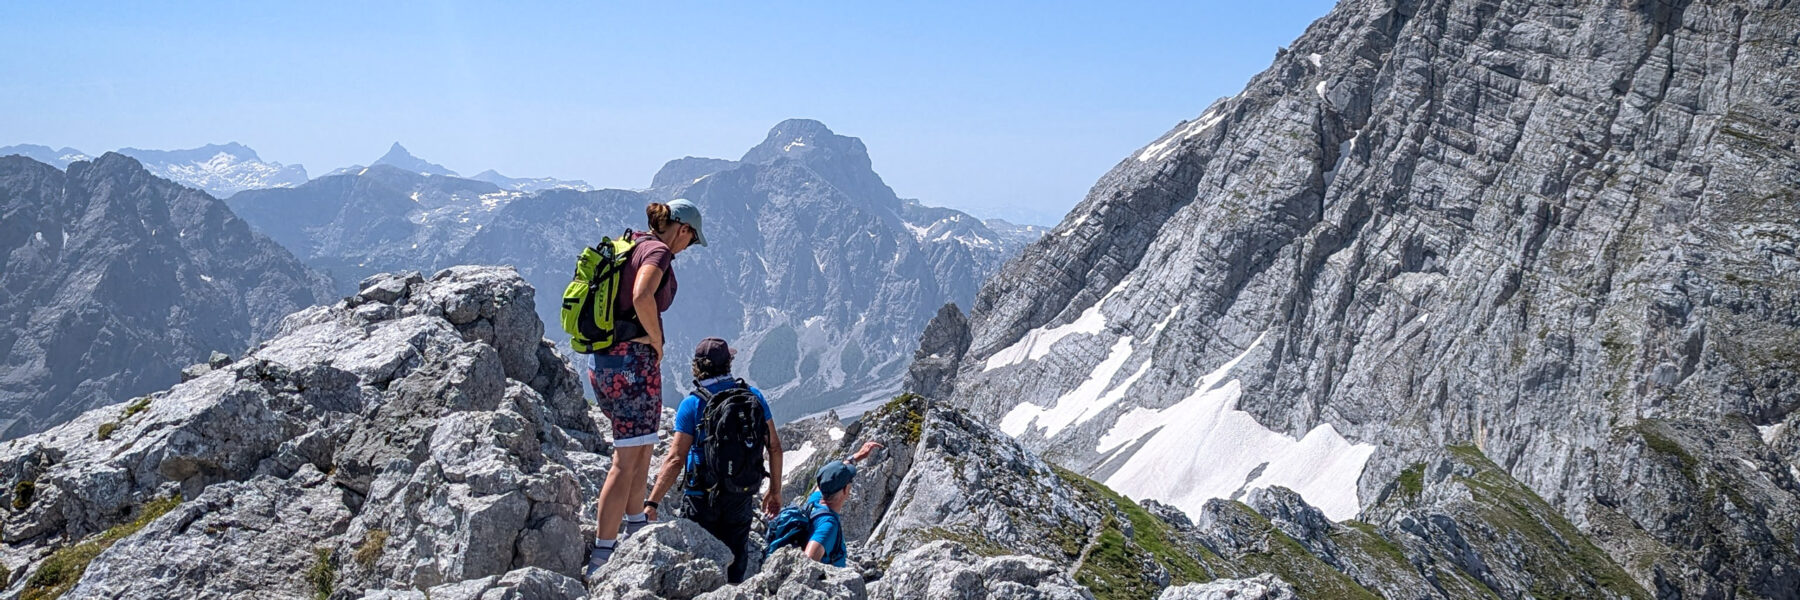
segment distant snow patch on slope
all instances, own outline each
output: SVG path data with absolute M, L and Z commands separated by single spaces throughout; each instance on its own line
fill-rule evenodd
M 1096 365 L 1087 379 L 1073 390 L 1063 395 L 1048 410 L 1031 402 L 1023 402 L 1015 406 L 1001 420 L 1001 430 L 1011 436 L 1016 437 L 1026 432 L 1027 428 L 1035 423 L 1040 428 L 1044 429 L 1046 438 L 1055 436 L 1071 423 L 1087 421 L 1123 396 L 1124 389 L 1129 387 L 1146 369 L 1141 369 L 1118 388 L 1118 394 L 1107 393 L 1112 381 L 1133 353 L 1133 338 L 1127 335 L 1116 342 L 1105 359 Z
M 1195 392 L 1175 405 L 1159 410 L 1138 408 L 1122 416 L 1100 440 L 1095 450 L 1104 454 L 1142 441 L 1142 445 L 1103 483 L 1120 493 L 1137 498 L 1151 498 L 1166 502 L 1190 514 L 1197 514 L 1209 498 L 1229 498 L 1241 490 L 1281 486 L 1294 490 L 1334 521 L 1354 517 L 1360 508 L 1355 484 L 1375 446 L 1350 443 L 1329 424 L 1320 424 L 1298 441 L 1264 427 L 1249 414 L 1235 409 L 1242 390 L 1237 379 L 1225 381 L 1235 367 L 1263 341 L 1261 335 L 1245 351 L 1203 378 Z M 1245 482 L 1259 466 L 1264 468 L 1256 479 Z
M 1153 366 L 1152 357 L 1146 357 L 1135 371 L 1116 386 L 1108 387 L 1132 354 L 1134 338 L 1127 336 L 1116 342 L 1105 359 L 1095 366 L 1088 379 L 1071 391 L 1063 395 L 1048 409 L 1029 402 L 1019 403 L 1002 418 L 1001 430 L 1016 438 L 1033 425 L 1044 430 L 1044 438 L 1054 437 L 1071 424 L 1085 423 L 1123 399 L 1125 395 Z M 1155 325 L 1149 339 L 1153 342 L 1179 312 L 1181 305 L 1176 305 L 1165 318 Z
M 782 454 L 782 461 L 783 465 L 798 465 L 802 464 L 812 456 L 817 450 L 809 439 L 803 443 L 799 449 L 784 451 Z
M 1105 302 L 1129 286 L 1130 278 L 1122 281 L 1103 297 L 1085 310 L 1074 320 L 1064 325 L 1048 328 L 1040 327 L 1027 332 L 1018 342 L 991 355 L 985 363 L 984 372 L 1007 366 L 1038 360 L 1045 356 L 1056 343 L 1069 336 L 1077 334 L 1098 334 L 1106 328 L 1106 318 L 1100 311 Z
M 1088 219 L 1088 215 L 1083 214 L 1074 221 L 1062 232 L 1058 233 L 1058 237 L 1067 237 L 1071 235 Z
M 1180 141 L 1196 136 L 1220 122 L 1224 117 L 1224 111 L 1216 107 L 1203 114 L 1197 119 L 1189 123 L 1184 127 L 1145 148 L 1137 157 L 1140 162 L 1157 161 L 1164 160 L 1178 149 Z
M 1776 438 L 1787 428 L 1786 422 L 1763 426 L 1756 426 L 1762 438 L 1766 445 L 1773 445 Z
M 1321 66 L 1322 60 L 1322 56 L 1317 53 L 1310 53 L 1307 58 L 1315 68 Z

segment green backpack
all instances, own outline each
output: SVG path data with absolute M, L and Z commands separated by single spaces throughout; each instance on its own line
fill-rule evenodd
M 560 319 L 564 331 L 570 335 L 572 348 L 579 353 L 592 353 L 603 350 L 613 345 L 616 328 L 615 311 L 622 273 L 636 244 L 628 230 L 620 239 L 603 238 L 599 244 L 590 248 L 584 248 L 578 259 L 575 275 L 563 294 Z

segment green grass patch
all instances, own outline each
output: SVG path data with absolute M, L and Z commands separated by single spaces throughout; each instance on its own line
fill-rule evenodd
M 973 553 L 983 556 L 992 557 L 1016 554 L 1017 552 L 1007 548 L 978 532 L 940 527 L 933 527 L 919 532 L 921 545 L 934 541 L 943 540 L 955 542 L 960 544 Z
M 334 590 L 337 573 L 337 567 L 332 558 L 332 552 L 330 548 L 314 548 L 315 562 L 305 573 L 306 581 L 311 586 L 315 600 L 327 600 Z
M 108 440 L 120 425 L 114 422 L 107 422 L 99 425 L 96 431 L 96 438 L 101 441 Z
M 382 529 L 372 529 L 366 533 L 362 543 L 356 548 L 353 559 L 365 569 L 372 569 L 383 553 L 386 542 L 389 536 L 389 532 Z
M 1410 567 L 1411 563 L 1401 548 L 1380 534 L 1374 525 L 1362 521 L 1348 520 L 1341 523 L 1359 534 L 1341 531 L 1333 533 L 1334 541 L 1342 545 L 1354 546 L 1369 554 L 1387 558 L 1402 566 Z
M 12 505 L 15 510 L 23 510 L 29 507 L 33 500 L 35 495 L 35 482 L 31 480 L 24 480 L 17 483 L 13 492 L 13 496 Z
M 1089 589 L 1097 600 L 1134 599 L 1155 598 L 1162 589 L 1155 582 L 1147 578 L 1142 566 L 1147 557 L 1142 549 L 1130 543 L 1111 515 L 1105 518 L 1102 529 L 1093 547 L 1075 575 L 1076 581 Z
M 147 409 L 152 402 L 152 398 L 146 396 L 137 398 L 129 403 L 123 412 L 121 419 L 128 419 L 137 414 Z
M 1144 564 L 1153 563 L 1170 575 L 1172 586 L 1213 580 L 1203 561 L 1223 561 L 1203 546 L 1183 541 L 1174 528 L 1136 503 L 1095 481 L 1060 467 L 1052 466 L 1059 477 L 1099 505 L 1105 515 L 1100 532 L 1076 574 L 1077 581 L 1087 586 L 1101 599 L 1154 597 L 1160 590 L 1146 575 Z M 1114 515 L 1122 515 L 1131 526 L 1129 535 Z M 1191 547 L 1198 555 L 1188 553 Z
M 1380 597 L 1310 553 L 1296 541 L 1275 527 L 1273 523 L 1249 506 L 1237 501 L 1231 501 L 1233 506 L 1251 520 L 1268 539 L 1268 552 L 1246 554 L 1236 559 L 1238 564 L 1247 568 L 1246 573 L 1271 572 L 1292 584 L 1299 597 L 1368 600 L 1380 600 Z
M 900 429 L 907 444 L 916 444 L 921 439 L 925 413 L 919 405 L 922 397 L 909 392 L 898 395 L 883 405 L 879 412 L 882 417 L 889 415 L 897 415 L 901 420 Z
M 1416 499 L 1422 494 L 1423 486 L 1423 472 L 1426 467 L 1425 463 L 1415 463 L 1404 470 L 1400 473 L 1397 481 L 1401 492 L 1407 499 Z
M 42 562 L 37 571 L 30 576 L 19 598 L 23 600 L 52 600 L 61 596 L 77 584 L 92 560 L 119 540 L 136 533 L 152 521 L 173 509 L 182 502 L 179 496 L 151 500 L 140 507 L 138 517 L 130 522 L 113 527 L 97 536 L 77 544 L 58 549 Z
M 1679 463 L 1679 470 L 1689 481 L 1698 483 L 1695 469 L 1698 464 L 1698 460 L 1675 441 L 1663 435 L 1652 422 L 1641 421 L 1633 428 L 1644 441 L 1647 447 L 1655 453 L 1676 459 Z
M 1471 476 L 1456 478 L 1471 491 L 1480 517 L 1495 527 L 1500 535 L 1522 536 L 1520 547 L 1526 554 L 1525 569 L 1532 577 L 1532 595 L 1539 598 L 1577 598 L 1594 597 L 1597 590 L 1604 590 L 1616 597 L 1649 599 L 1651 595 L 1551 506 L 1533 491 L 1517 481 L 1473 446 L 1450 446 L 1451 454 L 1476 471 Z

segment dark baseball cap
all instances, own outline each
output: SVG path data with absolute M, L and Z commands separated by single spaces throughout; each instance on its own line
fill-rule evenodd
M 839 461 L 832 461 L 820 469 L 817 475 L 817 482 L 818 488 L 822 495 L 834 494 L 850 485 L 856 473 L 856 468 L 852 465 Z
M 724 365 L 730 362 L 737 352 L 730 348 L 725 340 L 715 337 L 703 339 L 696 347 L 694 353 L 695 359 L 705 359 L 716 365 Z

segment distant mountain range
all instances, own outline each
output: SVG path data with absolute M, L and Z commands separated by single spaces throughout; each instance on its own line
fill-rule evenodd
M 578 249 L 630 228 L 644 228 L 644 204 L 687 196 L 703 208 L 711 246 L 685 252 L 676 262 L 681 298 L 670 314 L 670 348 L 687 348 L 705 336 L 727 336 L 740 350 L 740 371 L 776 394 L 776 416 L 785 419 L 833 408 L 847 415 L 896 391 L 919 333 L 938 307 L 949 301 L 967 305 L 984 278 L 1044 231 L 898 198 L 873 170 L 861 140 L 835 134 L 817 121 L 783 121 L 739 161 L 689 157 L 668 162 L 647 190 L 584 190 L 559 187 L 528 193 L 496 175 L 478 180 L 433 172 L 442 169 L 396 146 L 374 166 L 322 177 L 295 188 L 246 191 L 230 199 L 232 210 L 338 282 L 338 293 L 348 295 L 367 274 L 406 269 L 429 271 L 456 264 L 514 264 L 539 290 L 539 313 L 552 323 L 558 310 L 556 292 L 566 284 Z M 685 366 L 670 360 L 669 381 L 686 382 Z M 685 387 L 678 383 L 665 388 L 671 395 Z
M 109 152 L 97 159 L 68 162 L 64 168 L 17 155 L 0 158 L 0 290 L 0 388 L 0 438 L 10 438 L 56 425 L 88 409 L 125 400 L 176 384 L 182 367 L 206 360 L 212 351 L 237 352 L 272 332 L 283 314 L 330 299 L 328 282 L 271 239 L 254 232 L 219 200 L 157 177 L 134 158 Z

